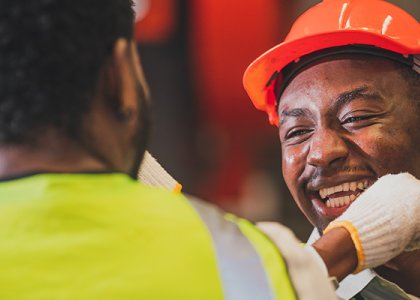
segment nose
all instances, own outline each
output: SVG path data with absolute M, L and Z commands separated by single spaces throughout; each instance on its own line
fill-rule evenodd
M 324 168 L 337 166 L 344 163 L 348 154 L 348 147 L 344 139 L 340 136 L 338 132 L 332 129 L 318 129 L 312 134 L 309 152 L 307 158 L 307 163 L 315 167 L 319 167 Z

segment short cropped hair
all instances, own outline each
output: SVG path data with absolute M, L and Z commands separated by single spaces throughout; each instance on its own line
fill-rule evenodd
M 69 136 L 79 136 L 82 117 L 88 112 L 95 94 L 100 70 L 110 55 L 115 41 L 119 38 L 131 39 L 133 35 L 133 14 L 132 0 L 0 0 L 0 144 L 8 144 L 25 143 L 42 133 L 42 129 L 54 127 Z
M 403 66 L 399 64 L 395 64 L 397 67 L 397 69 L 405 81 L 407 82 L 408 86 L 408 95 L 413 102 L 414 100 L 413 104 L 417 111 L 420 120 L 420 74 L 413 70 L 405 66 Z

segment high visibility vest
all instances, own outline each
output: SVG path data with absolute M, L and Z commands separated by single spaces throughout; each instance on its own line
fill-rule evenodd
M 213 300 L 222 299 L 233 300 L 296 299 L 282 256 L 274 245 L 249 222 L 223 213 L 214 207 L 184 196 L 144 186 L 124 174 L 41 174 L 0 182 L 0 299 L 102 299 L 152 299 Z

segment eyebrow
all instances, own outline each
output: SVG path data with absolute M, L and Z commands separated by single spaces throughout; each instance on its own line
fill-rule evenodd
M 336 99 L 333 106 L 334 108 L 338 108 L 358 98 L 360 98 L 370 100 L 382 100 L 382 98 L 379 93 L 369 91 L 369 90 L 368 86 L 362 86 L 346 92 L 340 94 Z
M 383 98 L 377 93 L 369 91 L 369 86 L 362 86 L 342 93 L 334 100 L 333 108 L 336 109 L 358 98 L 368 99 L 369 100 L 380 100 Z M 297 108 L 290 110 L 285 110 L 280 113 L 281 117 L 280 124 L 281 125 L 285 122 L 288 117 L 301 117 L 310 116 L 311 112 L 306 109 Z
M 304 117 L 312 114 L 310 112 L 308 109 L 295 108 L 297 109 L 288 110 L 288 111 L 285 110 L 281 112 L 281 116 L 280 125 L 284 123 L 287 117 Z

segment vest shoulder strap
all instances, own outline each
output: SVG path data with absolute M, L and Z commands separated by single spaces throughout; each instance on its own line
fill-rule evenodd
M 280 267 L 281 276 L 276 276 L 276 280 L 280 279 L 280 282 L 273 283 L 271 276 L 264 262 L 264 253 L 260 253 L 251 240 L 247 233 L 249 228 L 245 230 L 232 216 L 227 214 L 215 206 L 192 197 L 188 195 L 188 200 L 206 225 L 212 238 L 216 253 L 219 271 L 225 298 L 227 300 L 251 300 L 258 299 L 263 300 L 286 299 L 295 299 L 293 289 L 290 283 L 285 265 Z M 278 289 L 272 285 L 280 286 L 280 290 L 287 291 L 280 293 L 283 297 L 279 297 Z M 274 245 L 267 243 L 268 247 L 274 248 Z M 246 227 L 253 227 L 249 223 Z

